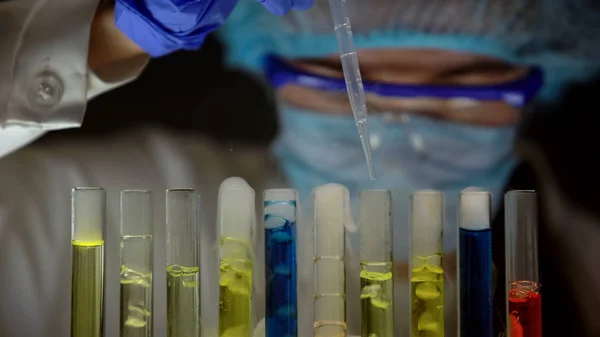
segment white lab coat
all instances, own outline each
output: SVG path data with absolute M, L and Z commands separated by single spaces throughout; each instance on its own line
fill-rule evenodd
M 136 64 L 130 64 L 120 77 L 106 81 L 98 77 L 88 68 L 87 61 L 91 22 L 100 0 L 11 0 L 4 2 L 0 0 L 0 127 L 0 158 L 5 155 L 31 142 L 49 130 L 53 130 L 81 126 L 87 101 L 99 94 L 133 80 L 145 66 L 147 59 L 142 59 Z

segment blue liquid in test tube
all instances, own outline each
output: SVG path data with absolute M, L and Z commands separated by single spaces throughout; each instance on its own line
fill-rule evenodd
M 297 322 L 297 269 L 296 246 L 296 208 L 297 192 L 289 189 L 273 189 L 265 191 L 264 198 L 265 248 L 266 280 L 266 337 L 296 337 L 298 333 Z
M 459 222 L 459 281 L 460 297 L 459 302 L 460 314 L 459 329 L 460 333 L 459 337 L 493 337 L 493 321 L 492 246 L 492 231 L 490 227 L 491 193 L 483 191 L 461 192 Z

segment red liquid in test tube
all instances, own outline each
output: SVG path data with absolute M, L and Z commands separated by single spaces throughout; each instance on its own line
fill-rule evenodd
M 509 285 L 508 298 L 508 308 L 510 315 L 509 321 L 511 333 L 511 337 L 542 337 L 542 312 L 540 288 L 540 284 L 530 281 L 522 281 L 518 282 L 514 282 Z

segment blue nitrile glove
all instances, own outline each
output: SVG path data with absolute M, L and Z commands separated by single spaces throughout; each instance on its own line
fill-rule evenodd
M 309 9 L 313 4 L 315 0 L 256 0 L 259 2 L 266 8 L 270 11 L 278 15 L 284 15 L 292 9 L 303 10 Z
M 115 8 L 115 21 L 118 28 L 140 47 L 153 57 L 159 57 L 181 49 L 188 50 L 194 50 L 200 47 L 208 33 L 216 29 L 224 23 L 237 3 L 237 0 L 117 0 Z M 307 9 L 312 5 L 314 0 L 257 0 L 275 14 L 283 15 L 293 8 L 302 9 Z

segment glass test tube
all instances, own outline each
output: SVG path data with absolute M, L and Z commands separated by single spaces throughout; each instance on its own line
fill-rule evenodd
M 74 188 L 72 192 L 72 274 L 71 337 L 101 337 L 103 333 L 104 270 L 104 239 L 105 209 L 105 190 L 98 188 Z
M 414 193 L 411 197 L 410 228 L 410 252 L 411 258 L 410 262 L 411 284 L 411 337 L 444 337 L 444 274 L 442 262 L 443 254 L 443 221 L 444 205 L 442 192 L 430 190 L 422 190 Z
M 469 191 L 460 193 L 459 224 L 459 250 L 458 255 L 459 277 L 459 337 L 493 337 L 493 310 L 492 253 L 491 208 L 492 195 L 488 192 L 482 191 Z
M 360 255 L 361 270 L 360 274 L 361 282 L 361 333 L 362 337 L 376 336 L 381 337 L 394 337 L 393 284 L 393 243 L 392 200 L 391 191 L 374 191 L 361 191 L 359 195 L 359 225 L 361 242 Z
M 344 186 L 337 184 L 330 184 L 317 187 L 313 190 L 315 235 L 314 273 L 315 283 L 314 310 L 314 337 L 345 337 L 347 329 L 345 302 L 345 268 L 344 263 L 345 241 L 345 225 L 348 221 L 349 193 Z
M 506 219 L 505 228 L 506 280 L 508 293 L 507 300 L 507 321 L 509 328 L 507 332 L 508 337 L 542 337 L 541 287 L 539 280 L 537 224 L 537 194 L 533 191 L 510 191 L 505 195 Z
M 294 337 L 298 335 L 297 308 L 297 268 L 296 245 L 296 216 L 298 195 L 296 191 L 291 189 L 269 189 L 264 192 L 265 257 L 267 287 L 266 296 L 266 337 Z
M 166 245 L 167 255 L 166 259 L 167 265 L 167 337 L 177 337 L 200 336 L 200 267 L 198 234 L 199 228 L 199 195 L 194 189 L 169 189 L 166 193 Z
M 121 287 L 120 298 L 120 337 L 153 337 L 153 325 L 152 321 L 153 301 L 153 213 L 151 192 L 142 190 L 138 191 L 127 190 L 121 192 L 121 236 L 120 257 L 121 261 L 120 280 Z
M 252 276 L 254 256 L 253 251 L 253 233 L 256 221 L 255 202 L 255 192 L 244 179 L 233 177 L 223 181 L 219 189 L 218 206 L 217 232 L 220 236 L 220 279 L 219 336 L 224 337 L 251 337 L 253 332 L 252 309 Z

